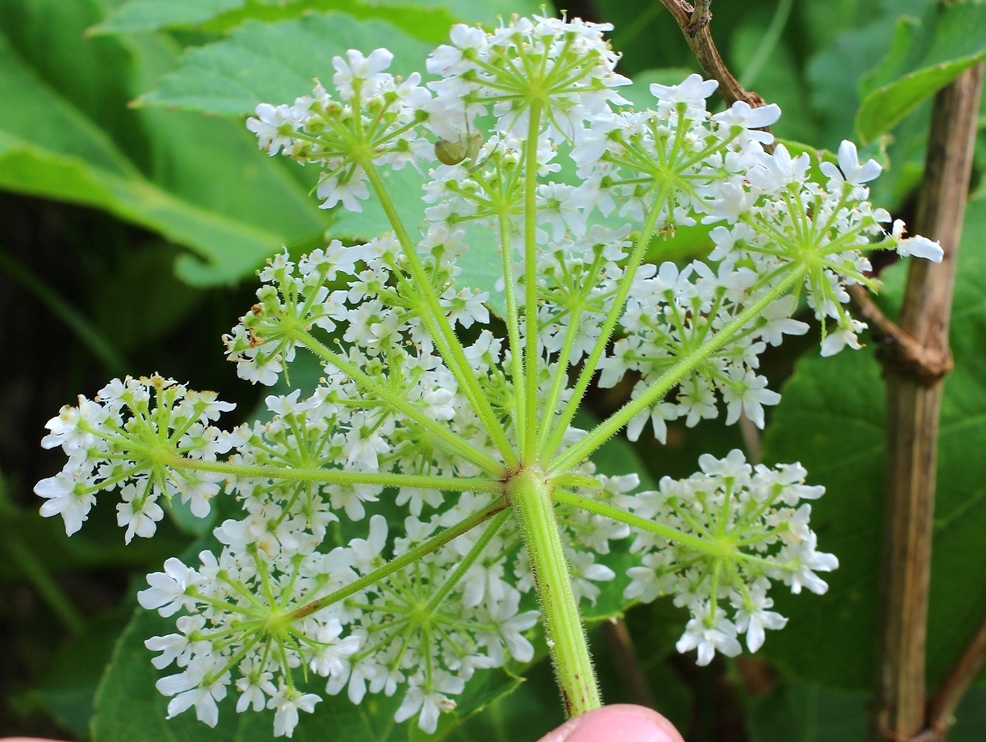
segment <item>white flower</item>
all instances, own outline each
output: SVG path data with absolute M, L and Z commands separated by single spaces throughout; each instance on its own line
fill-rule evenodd
M 626 573 L 631 579 L 631 583 L 623 590 L 623 596 L 629 600 L 638 599 L 644 603 L 649 603 L 661 596 L 672 591 L 674 583 L 673 576 L 667 571 L 670 553 L 648 553 L 642 559 L 643 566 L 629 568 Z
M 778 557 L 781 562 L 788 560 L 796 564 L 795 568 L 778 572 L 786 584 L 790 585 L 792 593 L 799 594 L 803 585 L 811 591 L 820 595 L 827 591 L 828 585 L 814 573 L 815 570 L 827 572 L 837 569 L 839 565 L 838 558 L 834 555 L 815 551 L 817 536 L 812 531 L 808 538 L 795 545 L 787 544 Z
M 678 85 L 666 86 L 654 83 L 649 86 L 649 90 L 658 100 L 669 103 L 686 103 L 689 107 L 704 112 L 706 99 L 715 92 L 720 84 L 714 80 L 703 80 L 701 76 L 693 73 L 686 77 L 684 81 Z
M 773 600 L 766 596 L 766 587 L 762 584 L 758 584 L 750 589 L 748 599 L 734 592 L 731 596 L 732 603 L 737 606 L 736 619 L 736 627 L 739 632 L 745 632 L 747 645 L 751 652 L 756 652 L 763 645 L 765 638 L 765 629 L 780 630 L 786 625 L 788 619 L 777 612 L 766 610 L 773 606 Z
M 407 692 L 394 717 L 395 721 L 399 723 L 409 719 L 420 711 L 418 726 L 422 731 L 432 735 L 436 730 L 440 712 L 454 710 L 456 703 L 443 694 L 458 694 L 463 691 L 465 684 L 463 680 L 441 670 L 434 671 L 429 688 L 419 684 L 413 684 Z
M 807 333 L 809 326 L 805 323 L 795 320 L 790 317 L 796 307 L 797 298 L 793 295 L 788 295 L 773 302 L 763 310 L 760 316 L 766 322 L 758 328 L 761 338 L 766 342 L 775 347 L 781 345 L 784 334 L 793 335 L 802 335 Z
M 723 401 L 727 403 L 728 411 L 726 425 L 736 423 L 742 411 L 759 428 L 763 429 L 765 423 L 763 405 L 775 405 L 780 401 L 781 395 L 766 388 L 768 381 L 765 377 L 759 376 L 751 370 L 747 370 L 741 379 L 733 378 L 733 374 L 722 390 Z
M 166 560 L 164 564 L 165 572 L 152 573 L 148 575 L 147 580 L 151 587 L 147 590 L 139 591 L 137 595 L 139 604 L 147 610 L 157 610 L 164 618 L 172 615 L 183 607 L 190 607 L 193 603 L 192 598 L 186 594 L 189 587 L 193 586 L 196 575 L 195 570 L 188 568 L 178 559 L 173 557 Z
M 742 649 L 735 637 L 737 632 L 736 626 L 726 618 L 724 609 L 716 608 L 714 616 L 710 618 L 711 604 L 693 610 L 697 615 L 687 623 L 685 632 L 676 644 L 677 650 L 682 653 L 698 648 L 696 663 L 700 666 L 708 665 L 712 660 L 717 650 L 728 656 L 735 656 L 741 653 Z
M 87 520 L 89 512 L 96 500 L 94 493 L 85 492 L 84 482 L 77 482 L 70 472 L 63 471 L 53 477 L 41 480 L 34 487 L 34 493 L 46 499 L 40 510 L 42 517 L 62 516 L 65 525 L 66 535 L 70 536 L 81 529 L 83 522 Z
M 182 616 L 176 621 L 180 634 L 171 634 L 161 637 L 153 637 L 143 642 L 146 648 L 155 652 L 159 651 L 163 653 L 152 659 L 152 664 L 158 669 L 162 669 L 175 661 L 179 667 L 186 666 L 191 658 L 194 649 L 192 637 L 205 626 L 205 619 L 200 616 Z
M 350 672 L 349 658 L 359 650 L 361 645 L 361 637 L 357 635 L 351 635 L 339 640 L 343 628 L 338 619 L 332 618 L 316 632 L 317 650 L 313 654 L 309 662 L 310 668 L 319 675 L 323 677 L 330 677 L 333 682 L 344 682 L 348 679 Z
M 603 564 L 595 562 L 595 557 L 593 553 L 569 550 L 567 554 L 572 580 L 572 588 L 576 603 L 583 598 L 588 600 L 594 605 L 601 591 L 593 582 L 601 582 L 612 581 L 616 576 L 612 569 Z
M 345 58 L 339 56 L 333 57 L 332 62 L 337 71 L 333 78 L 333 83 L 339 91 L 342 98 L 347 100 L 352 97 L 354 90 L 354 82 L 358 80 L 364 82 L 367 88 L 365 95 L 372 95 L 376 93 L 376 86 L 385 80 L 380 73 L 389 68 L 394 56 L 388 49 L 378 48 L 367 57 L 357 50 L 350 49 L 346 53 Z
M 902 257 L 913 256 L 924 258 L 936 263 L 941 263 L 944 254 L 939 242 L 930 240 L 921 236 L 916 236 L 912 238 L 903 238 L 905 230 L 903 220 L 894 220 L 892 227 L 892 235 L 898 242 L 897 251 Z
M 349 543 L 352 551 L 356 568 L 362 572 L 368 572 L 373 569 L 381 558 L 381 553 L 386 544 L 388 531 L 387 520 L 381 515 L 377 514 L 372 516 L 370 520 L 370 530 L 368 539 L 354 539 Z
M 494 605 L 490 612 L 490 619 L 497 627 L 497 636 L 487 636 L 486 645 L 490 652 L 491 659 L 498 664 L 504 663 L 500 645 L 501 640 L 513 658 L 520 662 L 528 662 L 534 657 L 534 647 L 521 633 L 533 627 L 538 622 L 539 611 L 529 611 L 517 614 L 521 594 L 516 590 L 510 588 L 503 599 Z
M 309 713 L 314 713 L 315 705 L 322 699 L 314 694 L 302 694 L 295 689 L 282 687 L 278 692 L 271 697 L 267 704 L 267 709 L 276 709 L 274 721 L 274 737 L 286 736 L 290 738 L 299 721 L 299 710 Z
M 109 411 L 98 404 L 80 395 L 78 399 L 79 407 L 63 406 L 58 416 L 49 420 L 45 426 L 51 432 L 42 439 L 41 446 L 47 450 L 61 445 L 66 454 L 71 455 L 85 450 L 95 445 L 98 439 L 92 429 L 97 428 L 109 417 Z
M 735 101 L 729 109 L 712 116 L 712 120 L 720 122 L 730 126 L 739 126 L 749 130 L 761 129 L 772 125 L 779 120 L 781 113 L 780 109 L 775 103 L 753 108 L 746 101 Z M 746 131 L 748 137 L 763 144 L 771 144 L 775 138 L 769 132 L 757 131 Z
M 831 163 L 823 162 L 819 166 L 822 172 L 832 180 L 838 183 L 844 181 L 856 185 L 860 185 L 875 179 L 880 175 L 882 168 L 875 160 L 871 159 L 861 165 L 858 160 L 858 154 L 855 144 L 848 140 L 843 140 L 840 145 L 838 156 L 839 167 L 842 173 Z
M 251 657 L 240 663 L 239 669 L 243 676 L 236 681 L 236 688 L 241 694 L 237 702 L 236 709 L 237 713 L 242 713 L 251 707 L 254 712 L 260 712 L 265 708 L 268 696 L 273 696 L 278 692 L 272 681 L 273 673 L 269 671 L 262 671 L 258 670 L 259 662 L 255 662 Z
M 214 728 L 218 723 L 218 702 L 225 698 L 230 677 L 228 672 L 217 675 L 225 666 L 225 662 L 221 657 L 213 656 L 205 658 L 193 660 L 182 674 L 163 677 L 156 682 L 155 686 L 164 696 L 174 696 L 168 704 L 168 714 L 166 718 L 171 719 L 194 705 L 197 719 Z
M 846 345 L 857 350 L 861 348 L 858 339 L 857 334 L 866 328 L 866 324 L 855 320 L 850 320 L 849 326 L 845 327 L 839 327 L 833 332 L 828 333 L 823 341 L 821 349 L 821 356 L 826 357 L 834 355 L 841 351 Z
M 807 171 L 810 165 L 810 156 L 805 152 L 795 158 L 791 157 L 786 147 L 782 144 L 778 144 L 772 154 L 756 153 L 756 165 L 749 170 L 748 177 L 755 187 L 767 193 L 772 193 L 792 183 L 800 183 L 805 181 Z
M 125 542 L 129 544 L 135 534 L 146 539 L 152 537 L 156 530 L 156 523 L 163 519 L 164 510 L 156 502 L 156 497 L 150 487 L 142 488 L 136 483 L 128 483 L 121 488 L 121 494 L 122 502 L 117 505 L 117 521 L 119 526 L 127 528 L 125 535 Z M 144 495 L 139 497 L 140 490 L 144 488 Z
M 291 108 L 286 105 L 272 106 L 266 103 L 260 103 L 255 110 L 257 118 L 248 118 L 246 124 L 247 129 L 257 135 L 259 146 L 268 151 L 269 156 L 273 157 L 279 153 L 282 148 L 289 149 L 294 141 L 289 133 L 296 122 Z

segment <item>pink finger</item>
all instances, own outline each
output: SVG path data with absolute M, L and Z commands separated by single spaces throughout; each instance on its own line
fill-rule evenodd
M 683 738 L 668 720 L 655 711 L 641 706 L 618 704 L 593 710 L 567 722 L 556 730 L 543 737 L 539 742 L 683 742 Z

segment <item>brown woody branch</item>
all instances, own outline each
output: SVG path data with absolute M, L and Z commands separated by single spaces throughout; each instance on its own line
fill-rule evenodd
M 896 365 L 899 374 L 910 374 L 916 379 L 926 384 L 931 384 L 948 374 L 953 368 L 953 360 L 949 349 L 930 349 L 923 346 L 886 316 L 873 301 L 865 286 L 858 284 L 849 287 L 849 293 L 858 310 L 858 315 L 866 320 L 874 336 L 885 343 L 881 359 L 884 363 Z
M 949 670 L 941 684 L 929 701 L 927 714 L 929 728 L 934 734 L 933 740 L 943 740 L 948 730 L 955 723 L 954 714 L 963 696 L 986 662 L 986 615 L 957 663 Z
M 695 8 L 684 0 L 660 0 L 677 21 L 693 54 L 707 76 L 719 82 L 718 92 L 728 107 L 737 101 L 744 101 L 754 108 L 765 105 L 763 98 L 754 92 L 745 90 L 724 64 L 712 39 L 709 23 L 712 17 L 709 8 L 712 0 L 697 0 Z
M 937 735 L 928 725 L 925 682 L 927 617 L 937 456 L 938 429 L 944 377 L 929 381 L 917 377 L 912 368 L 885 361 L 887 385 L 887 446 L 885 519 L 881 586 L 882 619 L 879 635 L 879 665 L 872 731 L 875 740 L 936 739 Z M 956 264 L 970 176 L 978 116 L 983 68 L 982 64 L 963 73 L 935 96 L 926 160 L 925 177 L 919 199 L 916 232 L 940 241 L 945 256 L 940 264 L 912 260 L 900 319 L 897 349 L 908 347 L 943 364 L 949 355 L 948 337 Z M 875 324 L 881 315 L 873 314 Z

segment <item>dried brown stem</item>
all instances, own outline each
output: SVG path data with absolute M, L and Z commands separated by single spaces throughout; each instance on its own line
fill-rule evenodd
M 926 635 L 939 417 L 944 376 L 928 383 L 900 364 L 886 361 L 887 394 L 887 480 L 882 577 L 882 623 L 879 638 L 879 668 L 872 731 L 875 740 L 896 740 L 927 736 L 925 698 Z M 957 254 L 971 170 L 983 69 L 982 64 L 965 72 L 935 96 L 924 180 L 919 202 L 916 232 L 940 241 L 945 256 L 939 265 L 919 260 L 912 261 L 899 325 L 901 331 L 927 353 L 948 358 L 948 334 Z
M 603 632 L 617 673 L 627 693 L 629 702 L 655 709 L 654 698 L 640 665 L 633 641 L 623 618 L 619 617 L 603 622 Z
M 948 730 L 954 723 L 954 714 L 965 693 L 986 662 L 986 615 L 957 663 L 949 670 L 941 684 L 928 702 L 928 725 L 935 735 L 934 740 L 943 741 Z
M 673 16 L 681 28 L 692 52 L 707 76 L 719 82 L 718 92 L 728 107 L 737 101 L 744 101 L 752 107 L 764 106 L 764 99 L 755 92 L 745 90 L 724 64 L 712 39 L 709 24 L 712 16 L 710 12 L 711 0 L 697 0 L 695 8 L 683 0 L 659 0 Z

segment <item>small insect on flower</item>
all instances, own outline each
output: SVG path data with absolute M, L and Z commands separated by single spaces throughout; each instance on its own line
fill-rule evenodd
M 470 131 L 467 120 L 467 133 L 453 141 L 441 139 L 436 143 L 434 148 L 435 154 L 439 161 L 446 165 L 456 165 L 467 159 L 472 161 L 478 156 L 483 144 L 483 137 L 480 131 L 474 132 Z

